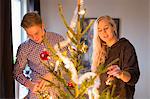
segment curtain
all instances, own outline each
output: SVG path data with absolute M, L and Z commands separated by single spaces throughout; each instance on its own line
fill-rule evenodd
M 13 99 L 14 97 L 14 83 L 12 71 L 13 71 L 13 58 L 12 43 L 12 39 L 11 22 L 11 0 L 0 0 L 0 98 L 8 98 L 6 99 L 10 98 Z

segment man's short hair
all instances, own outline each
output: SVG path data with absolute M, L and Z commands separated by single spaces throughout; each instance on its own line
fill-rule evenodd
M 27 12 L 29 13 L 25 14 L 23 18 L 21 23 L 21 27 L 26 28 L 33 27 L 31 26 L 38 25 L 42 25 L 42 20 L 40 16 L 37 12 Z

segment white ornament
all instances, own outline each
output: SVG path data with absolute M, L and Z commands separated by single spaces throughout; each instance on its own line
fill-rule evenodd
M 60 64 L 59 60 L 57 60 L 55 66 L 54 71 L 57 71 L 58 69 L 59 64 Z

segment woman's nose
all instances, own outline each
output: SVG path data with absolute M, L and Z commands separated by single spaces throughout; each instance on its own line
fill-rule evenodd
M 106 34 L 106 30 L 104 28 L 102 31 L 102 34 Z
M 106 34 L 106 29 L 104 29 L 103 30 Z

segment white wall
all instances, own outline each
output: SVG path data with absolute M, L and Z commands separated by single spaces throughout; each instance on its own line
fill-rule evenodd
M 149 36 L 148 41 L 148 46 L 149 48 L 147 49 L 150 49 L 150 43 L 149 45 L 150 41 L 150 0 L 149 1 L 149 7 L 148 12 L 149 10 L 148 14 L 149 12 L 149 28 L 148 26 L 149 31 L 148 38 Z M 148 59 L 150 59 L 150 51 L 148 54 Z M 150 61 L 148 61 L 148 66 L 150 66 Z M 150 87 L 148 87 L 149 91 L 150 93 Z M 147 69 L 150 70 L 150 67 Z M 150 72 L 147 74 L 150 75 Z M 149 81 L 150 83 L 150 78 Z M 150 98 L 150 95 L 149 96 Z
M 120 18 L 120 27 L 121 37 L 125 37 L 129 39 L 131 43 L 135 46 L 139 62 L 141 73 L 141 75 L 138 83 L 136 87 L 135 99 L 148 99 L 150 96 L 150 87 L 149 89 L 150 83 L 149 73 L 150 71 L 150 63 L 149 58 L 150 53 L 148 52 L 150 47 L 149 41 L 150 35 L 148 34 L 150 31 L 150 13 L 149 8 L 150 10 L 149 3 L 150 5 L 149 0 L 85 0 L 85 4 L 87 11 L 87 16 L 85 17 L 97 17 L 103 15 L 109 15 L 113 17 Z M 66 31 L 66 30 L 58 13 L 58 1 L 60 0 L 41 0 L 41 14 L 44 21 L 46 25 L 46 29 L 49 31 L 52 31 L 60 34 L 64 36 Z M 64 14 L 67 19 L 68 23 L 70 21 L 73 14 L 74 9 L 76 5 L 76 0 L 62 0 L 62 2 L 64 10 Z
M 62 21 L 58 12 L 58 1 L 60 0 L 41 0 L 41 14 L 45 23 L 46 23 L 46 27 L 47 31 L 52 31 L 58 33 L 62 35 L 64 35 L 67 30 L 66 29 Z M 64 14 L 68 22 L 71 20 L 74 9 L 72 9 L 76 6 L 74 1 L 74 3 L 71 2 L 74 0 L 62 0 L 63 2 L 61 3 L 65 6 L 63 6 L 64 10 Z

